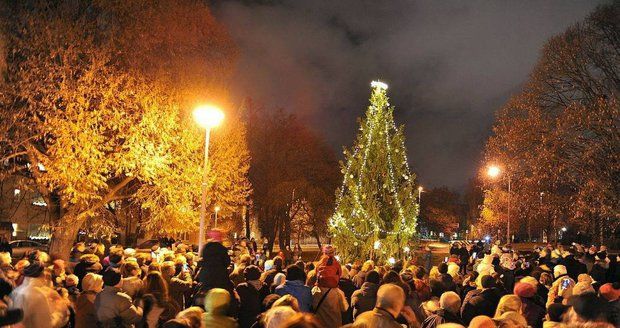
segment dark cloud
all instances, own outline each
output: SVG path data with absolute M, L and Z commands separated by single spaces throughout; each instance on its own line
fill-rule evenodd
M 389 83 L 391 102 L 397 107 L 396 122 L 405 126 L 409 159 L 423 184 L 431 186 L 445 185 L 459 189 L 475 174 L 485 138 L 489 135 L 494 111 L 519 89 L 535 63 L 541 47 L 548 38 L 584 18 L 599 3 L 595 1 L 419 1 L 403 0 L 378 1 L 356 0 L 331 0 L 283 1 L 221 1 L 216 7 L 216 13 L 227 26 L 241 49 L 241 56 L 233 84 L 233 94 L 239 99 L 249 95 L 268 107 L 281 107 L 295 113 L 326 138 L 338 150 L 352 144 L 357 130 L 356 118 L 363 115 L 368 101 L 370 80 L 379 78 Z

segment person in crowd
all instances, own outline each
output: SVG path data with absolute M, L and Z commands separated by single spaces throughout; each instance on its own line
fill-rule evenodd
M 270 268 L 267 262 L 265 266 L 265 270 L 260 279 L 268 286 L 272 286 L 274 281 L 275 276 L 280 273 L 283 273 L 284 265 L 284 261 L 279 255 L 273 258 Z
M 613 283 L 607 283 L 603 285 L 599 288 L 600 298 L 608 302 L 608 306 L 609 312 L 608 317 L 609 321 L 617 327 L 620 327 L 620 281 Z
M 78 242 L 76 243 L 75 243 L 71 250 L 69 258 L 69 263 L 70 263 L 69 267 L 73 270 L 74 267 L 81 261 L 81 257 L 85 254 L 86 248 L 86 246 L 84 242 Z
M 520 298 L 516 295 L 512 294 L 502 296 L 497 306 L 494 318 L 498 319 L 500 317 L 507 312 L 515 312 L 522 315 L 522 302 Z
M 546 306 L 548 307 L 550 304 L 555 303 L 562 302 L 566 296 L 567 299 L 572 293 L 572 290 L 575 285 L 575 281 L 567 275 L 567 271 L 565 266 L 561 265 L 556 265 L 553 269 L 554 275 L 555 280 L 549 290 Z
M 226 247 L 221 244 L 222 236 L 221 231 L 215 230 L 209 231 L 209 242 L 205 245 L 201 251 L 201 258 L 199 265 L 198 281 L 201 285 L 201 290 L 204 294 L 213 288 L 218 288 L 225 289 L 231 296 L 234 292 L 234 287 L 229 278 L 228 268 L 231 264 L 231 260 Z M 231 303 L 231 308 L 229 314 L 232 314 L 236 305 L 234 297 Z
M 481 282 L 480 289 L 475 290 L 468 293 L 462 303 L 461 314 L 463 320 L 465 324 L 469 324 L 472 319 L 477 316 L 482 315 L 493 317 L 495 313 L 495 309 L 502 295 L 501 291 L 496 286 L 495 279 L 489 275 L 485 275 L 480 280 Z
M 586 293 L 581 295 L 577 295 L 570 298 L 569 302 L 570 308 L 563 321 L 573 323 L 599 323 L 603 326 L 612 326 L 608 320 L 609 310 L 609 303 L 599 297 L 593 293 Z
M 496 324 L 495 323 L 490 317 L 484 315 L 480 315 L 473 318 L 468 326 L 470 328 L 496 328 Z
M 301 312 L 299 305 L 299 303 L 296 298 L 291 295 L 284 295 L 279 298 L 275 301 L 273 303 L 272 307 L 285 306 L 292 308 L 293 310 L 297 312 Z
M 374 271 L 367 272 L 365 280 L 360 289 L 355 291 L 352 295 L 351 300 L 351 306 L 353 310 L 352 314 L 354 319 L 359 315 L 364 312 L 372 310 L 375 306 L 377 298 L 377 294 L 381 280 L 378 272 Z
M 80 261 L 75 266 L 73 273 L 79 278 L 78 288 L 83 291 L 81 284 L 85 275 L 88 273 L 99 273 L 103 270 L 103 266 L 99 261 L 99 257 L 93 254 L 85 254 L 80 257 Z
M 130 296 L 132 299 L 136 299 L 139 296 L 143 286 L 143 281 L 144 280 L 140 279 L 141 274 L 141 270 L 137 262 L 133 261 L 127 261 L 121 265 L 121 269 L 120 270 L 123 277 L 122 288 L 123 292 Z
M 103 279 L 101 275 L 91 273 L 87 273 L 83 279 L 82 286 L 83 290 L 77 298 L 75 309 L 76 314 L 75 321 L 75 328 L 85 328 L 92 327 L 93 323 L 97 321 L 95 306 L 94 304 L 97 294 L 103 290 Z
M 347 303 L 351 304 L 351 299 L 352 295 L 357 289 L 350 278 L 350 271 L 344 264 L 341 268 L 342 275 L 341 276 L 338 283 L 338 288 L 344 293 Z M 343 324 L 351 323 L 353 319 L 352 314 L 352 309 L 350 306 L 347 311 L 342 314 L 343 318 Z
M 362 284 L 365 282 L 366 276 L 370 271 L 373 271 L 374 267 L 374 263 L 372 260 L 368 260 L 363 263 L 363 264 L 359 272 L 354 276 L 352 280 L 354 284 L 357 288 L 361 288 Z
M 24 270 L 24 279 L 21 285 L 11 292 L 12 307 L 23 311 L 23 319 L 22 324 L 26 327 L 64 327 L 69 321 L 69 310 L 70 304 L 67 300 L 63 299 L 57 291 L 52 288 L 52 282 L 44 275 L 45 264 L 39 254 L 30 257 L 30 263 Z
M 522 312 L 528 323 L 532 328 L 542 328 L 543 319 L 544 319 L 546 311 L 543 303 L 537 300 L 536 289 L 532 283 L 524 282 L 516 282 L 514 289 L 514 294 L 519 297 L 522 303 Z
M 245 279 L 243 276 L 244 269 L 248 266 L 252 264 L 252 257 L 248 254 L 245 254 L 241 255 L 236 267 L 230 275 L 229 277 L 231 281 L 235 287 L 239 284 L 245 281 Z
M 430 284 L 431 292 L 432 296 L 439 297 L 446 291 L 456 291 L 456 285 L 451 275 L 448 274 L 448 265 L 445 263 L 441 263 L 437 267 L 438 275 L 434 278 L 430 280 Z
M 562 326 L 563 317 L 568 312 L 569 307 L 560 303 L 553 303 L 547 308 L 547 312 L 545 316 L 545 320 L 543 323 L 543 328 L 558 328 Z
M 230 305 L 231 299 L 231 295 L 227 290 L 219 288 L 213 288 L 206 294 L 205 301 L 205 311 L 202 322 L 204 327 L 231 328 L 239 327 L 236 320 L 226 314 Z
M 422 328 L 436 328 L 440 325 L 446 323 L 452 323 L 462 325 L 463 323 L 460 315 L 461 301 L 460 297 L 455 292 L 449 291 L 442 294 L 439 301 L 440 309 L 434 314 L 428 317 L 422 324 Z
M 95 298 L 94 304 L 98 323 L 102 327 L 133 327 L 141 321 L 143 313 L 143 309 L 133 304 L 131 297 L 122 292 L 122 276 L 118 269 L 110 268 L 103 273 L 103 278 L 104 288 Z
M 181 265 L 178 274 L 176 274 L 176 266 L 172 261 L 167 261 L 162 264 L 161 269 L 162 276 L 167 283 L 171 299 L 180 307 L 184 308 L 189 304 L 189 300 L 185 300 L 185 295 L 193 288 L 193 281 L 189 273 L 189 269 L 186 264 Z
M 289 306 L 276 306 L 278 307 L 273 307 L 266 311 L 262 317 L 261 320 L 262 327 L 267 328 L 279 328 L 283 326 L 287 321 L 293 317 L 298 313 Z
M 418 327 L 420 326 L 412 309 L 405 305 L 405 294 L 401 287 L 393 284 L 384 284 L 379 289 L 377 293 L 377 299 L 375 307 L 372 311 L 367 311 L 357 316 L 356 320 L 349 326 L 353 328 L 365 327 L 400 328 L 403 326 L 396 320 L 400 316 L 404 317 L 409 328 Z
M 268 288 L 260 281 L 260 269 L 254 265 L 250 265 L 245 268 L 243 275 L 247 282 L 240 283 L 236 288 L 236 292 L 239 297 L 239 326 L 242 328 L 249 328 L 256 322 L 258 317 L 261 312 L 261 305 L 268 292 Z
M 319 266 L 324 265 L 333 269 L 324 270 L 320 271 L 317 282 L 317 286 L 312 289 L 313 302 L 312 303 L 312 308 L 318 319 L 325 327 L 338 327 L 342 325 L 342 318 L 341 313 L 347 311 L 349 306 L 347 302 L 344 294 L 341 290 L 337 288 L 337 283 L 339 279 L 338 275 L 340 270 L 339 265 L 337 271 L 333 270 L 334 263 L 326 260 L 319 264 Z
M 289 265 L 286 270 L 286 281 L 281 285 L 275 288 L 275 294 L 282 296 L 289 294 L 296 298 L 299 303 L 300 310 L 304 312 L 311 312 L 311 310 L 313 299 L 311 289 L 304 284 L 304 274 L 302 269 L 295 265 Z
M 285 283 L 286 279 L 286 275 L 282 272 L 280 272 L 275 275 L 272 283 L 270 287 L 270 293 L 275 294 L 275 290 L 276 288 L 281 286 Z
M 142 327 L 155 328 L 167 321 L 174 318 L 181 308 L 169 295 L 168 286 L 161 273 L 157 272 L 149 272 L 145 279 L 143 288 L 141 292 L 143 307 L 143 314 L 140 326 Z

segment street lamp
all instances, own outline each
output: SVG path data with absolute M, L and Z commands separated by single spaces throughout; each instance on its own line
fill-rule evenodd
M 200 216 L 199 239 L 199 251 L 201 250 L 204 244 L 205 230 L 206 205 L 207 193 L 208 170 L 210 133 L 212 128 L 216 127 L 221 123 L 224 118 L 223 112 L 217 107 L 210 105 L 203 105 L 196 108 L 193 112 L 193 116 L 196 122 L 205 129 L 205 148 L 204 159 L 203 174 L 201 186 L 202 191 Z
M 507 219 L 507 242 L 511 244 L 510 223 L 511 201 L 511 178 L 510 174 L 507 174 L 508 182 L 508 196 Z M 491 178 L 495 178 L 499 176 L 502 172 L 502 171 L 499 167 L 495 165 L 492 165 L 488 167 L 487 173 Z
M 418 189 L 419 206 L 420 208 L 421 206 L 421 194 L 423 191 L 423 187 L 421 186 L 419 186 Z
M 218 227 L 217 226 L 218 214 L 220 210 L 220 206 L 216 206 L 214 209 L 215 213 L 214 228 L 214 229 Z

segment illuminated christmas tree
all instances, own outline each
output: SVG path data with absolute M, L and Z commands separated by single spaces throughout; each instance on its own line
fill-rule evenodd
M 414 195 L 415 185 L 415 175 L 410 173 L 404 142 L 403 127 L 396 127 L 393 117 L 394 108 L 390 106 L 387 94 L 387 84 L 376 81 L 371 83 L 372 93 L 365 119 L 361 120 L 360 130 L 353 148 L 344 152 L 346 161 L 342 166 L 343 183 L 337 194 L 336 210 L 330 221 L 330 230 L 332 241 L 342 258 L 348 260 L 369 258 L 382 259 L 399 256 L 410 249 L 406 246 L 413 240 L 416 230 L 416 219 L 419 207 Z

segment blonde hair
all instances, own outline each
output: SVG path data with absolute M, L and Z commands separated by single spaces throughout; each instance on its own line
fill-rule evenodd
M 517 296 L 513 294 L 509 294 L 502 297 L 499 302 L 495 315 L 495 319 L 501 317 L 504 313 L 509 312 L 516 312 L 520 314 L 522 313 L 522 303 L 521 299 Z
M 437 266 L 433 266 L 430 271 L 429 274 L 429 280 L 434 280 L 438 279 L 438 278 L 440 274 Z

